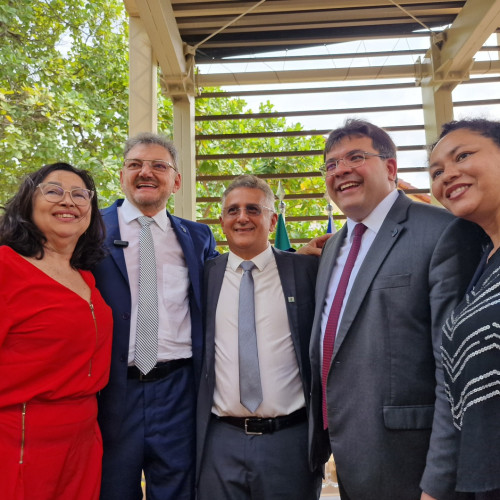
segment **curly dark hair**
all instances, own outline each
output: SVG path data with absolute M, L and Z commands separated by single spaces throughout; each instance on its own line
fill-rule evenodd
M 87 171 L 79 169 L 67 163 L 58 162 L 46 165 L 26 177 L 22 183 L 16 195 L 7 202 L 3 208 L 4 213 L 0 218 L 0 245 L 7 245 L 21 255 L 28 257 L 35 257 L 42 260 L 44 253 L 44 245 L 47 240 L 45 236 L 34 223 L 32 218 L 33 206 L 33 198 L 38 185 L 52 172 L 61 170 L 71 172 L 79 176 L 83 181 L 87 189 L 95 192 L 95 185 L 93 179 Z M 80 236 L 70 260 L 71 266 L 76 269 L 89 270 L 106 255 L 103 246 L 105 234 L 105 226 L 98 208 L 97 196 L 93 196 L 91 200 L 91 220 L 88 229 Z
M 461 129 L 466 129 L 479 134 L 490 139 L 500 148 L 500 122 L 481 118 L 471 118 L 469 119 L 456 120 L 445 123 L 442 128 L 439 138 L 430 147 L 430 151 L 432 151 L 440 140 L 451 132 Z

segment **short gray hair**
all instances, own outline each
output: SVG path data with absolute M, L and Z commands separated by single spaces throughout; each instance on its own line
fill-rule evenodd
M 128 139 L 125 143 L 123 155 L 125 159 L 127 155 L 132 148 L 139 144 L 155 144 L 160 146 L 167 150 L 170 154 L 172 158 L 174 167 L 177 172 L 178 170 L 178 152 L 173 143 L 173 142 L 163 135 L 148 132 L 144 132 L 137 135 Z
M 265 195 L 266 199 L 266 203 L 270 209 L 274 209 L 274 204 L 275 198 L 274 194 L 268 184 L 263 180 L 253 175 L 245 174 L 238 177 L 231 182 L 226 189 L 223 194 L 221 200 L 221 205 L 224 206 L 225 201 L 230 192 L 238 188 L 243 188 L 258 189 L 262 191 Z

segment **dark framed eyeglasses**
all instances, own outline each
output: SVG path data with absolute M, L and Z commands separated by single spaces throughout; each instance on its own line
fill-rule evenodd
M 88 206 L 90 203 L 94 195 L 94 191 L 82 188 L 75 188 L 67 191 L 58 185 L 50 183 L 41 183 L 37 185 L 46 201 L 53 203 L 60 203 L 64 198 L 66 193 L 69 193 L 71 199 L 76 206 Z
M 132 159 L 125 159 L 123 164 L 126 169 L 130 171 L 137 171 L 142 169 L 144 164 L 149 164 L 151 169 L 155 172 L 161 174 L 165 173 L 169 168 L 173 169 L 176 172 L 178 172 L 177 168 L 169 161 L 161 160 L 154 160 Z
M 366 162 L 366 158 L 375 157 L 379 157 L 384 159 L 388 158 L 386 155 L 362 151 L 355 151 L 346 155 L 345 157 L 337 159 L 330 159 L 326 162 L 320 168 L 320 172 L 326 177 L 333 175 L 340 162 L 344 163 L 345 167 L 350 168 L 357 168 L 361 166 Z
M 247 216 L 255 216 L 253 217 L 260 216 L 265 209 L 274 213 L 274 209 L 262 205 L 254 204 L 249 204 L 244 207 L 235 206 L 231 206 L 222 210 L 223 215 L 226 217 L 237 217 L 240 215 L 242 210 L 244 210 Z

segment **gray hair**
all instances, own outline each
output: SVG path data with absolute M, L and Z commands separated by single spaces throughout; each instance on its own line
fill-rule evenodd
M 274 194 L 268 184 L 263 180 L 253 175 L 245 174 L 238 177 L 231 182 L 224 192 L 222 196 L 221 201 L 222 206 L 224 206 L 225 201 L 230 192 L 238 188 L 243 188 L 258 189 L 262 191 L 265 195 L 266 199 L 266 205 L 270 208 L 274 210 L 274 202 L 275 198 Z
M 144 132 L 137 135 L 128 139 L 125 143 L 123 155 L 125 159 L 127 155 L 132 148 L 139 144 L 155 144 L 160 146 L 167 150 L 170 154 L 172 158 L 174 167 L 177 172 L 178 170 L 178 152 L 173 143 L 173 142 L 163 135 L 148 132 Z

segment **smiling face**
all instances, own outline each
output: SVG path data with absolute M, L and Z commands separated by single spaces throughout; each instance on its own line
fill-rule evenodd
M 500 149 L 493 140 L 469 129 L 458 129 L 449 133 L 439 141 L 433 150 L 430 157 L 430 172 L 432 183 L 432 192 L 436 199 L 455 215 L 475 222 L 487 230 L 490 225 L 500 218 Z
M 141 210 L 144 215 L 153 216 L 157 214 L 160 210 L 164 210 L 169 197 L 173 193 L 177 192 L 181 184 L 181 175 L 172 168 L 167 168 L 165 172 L 159 172 L 152 170 L 150 162 L 144 162 L 142 169 L 134 170 L 129 170 L 124 166 L 121 171 L 120 176 L 121 187 L 127 199 L 134 205 Z M 157 144 L 137 144 L 126 154 L 126 159 L 157 160 L 163 160 L 173 164 L 173 160 L 168 150 Z
M 69 192 L 66 192 L 63 199 L 56 203 L 50 202 L 45 199 L 39 187 L 34 193 L 33 200 L 32 218 L 33 222 L 44 235 L 47 239 L 49 245 L 53 239 L 67 238 L 74 241 L 75 245 L 81 235 L 86 231 L 90 224 L 91 216 L 91 203 L 89 202 L 87 206 L 77 206 L 73 201 Z M 43 179 L 43 183 L 51 184 L 62 187 L 64 190 L 69 191 L 76 188 L 86 188 L 84 181 L 76 174 L 72 172 L 61 170 L 55 170 L 49 174 Z
M 230 250 L 237 255 L 245 260 L 249 260 L 264 251 L 267 247 L 269 243 L 269 234 L 274 230 L 277 220 L 277 214 L 272 211 L 272 207 L 268 207 L 265 194 L 262 190 L 254 188 L 247 188 L 241 187 L 232 190 L 225 199 L 223 209 L 223 214 L 220 218 L 221 227 L 227 238 Z M 245 210 L 247 207 L 251 208 L 258 207 L 262 209 L 260 215 L 248 215 Z M 239 209 L 239 215 L 231 216 L 227 214 L 228 209 Z
M 366 160 L 361 166 L 354 168 L 345 166 L 344 162 L 340 162 L 332 175 L 326 177 L 327 192 L 333 201 L 347 217 L 357 222 L 361 221 L 367 217 L 373 210 L 389 193 L 395 189 L 395 183 L 397 172 L 397 164 L 394 158 L 385 159 L 375 156 L 366 156 Z M 380 153 L 373 146 L 371 138 L 366 136 L 346 136 L 331 148 L 325 155 L 325 163 L 334 159 L 340 159 L 357 152 Z

